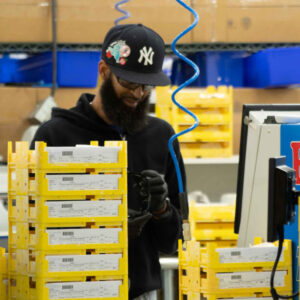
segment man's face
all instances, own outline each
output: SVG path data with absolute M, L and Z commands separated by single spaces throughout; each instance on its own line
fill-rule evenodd
M 108 79 L 105 79 L 101 86 L 100 91 L 104 113 L 113 124 L 122 128 L 124 132 L 132 133 L 138 131 L 146 125 L 147 116 L 149 104 L 150 91 L 144 91 L 141 86 L 140 86 L 134 90 L 125 87 L 120 84 L 118 79 L 111 71 Z

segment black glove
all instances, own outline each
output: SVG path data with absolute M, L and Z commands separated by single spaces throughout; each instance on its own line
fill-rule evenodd
M 148 182 L 148 188 L 150 196 L 150 212 L 154 214 L 158 212 L 161 212 L 166 206 L 166 199 L 168 192 L 168 188 L 166 183 L 163 177 L 157 171 L 151 170 L 145 170 L 141 172 L 141 175 L 146 177 Z
M 140 236 L 141 233 L 144 227 L 147 223 L 152 217 L 152 215 L 148 212 L 149 213 L 144 213 L 140 212 L 130 209 L 128 209 L 128 235 L 129 239 L 134 239 Z

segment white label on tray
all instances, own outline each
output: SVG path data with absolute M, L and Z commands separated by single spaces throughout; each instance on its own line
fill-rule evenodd
M 56 272 L 79 271 L 90 271 L 113 270 L 119 270 L 119 260 L 123 255 L 118 253 L 119 254 L 105 254 L 83 255 L 56 255 L 46 256 L 46 260 L 48 260 L 49 266 L 49 272 Z
M 72 175 L 64 174 L 66 175 L 45 175 L 48 180 L 48 186 L 50 191 L 67 190 L 118 190 L 118 180 L 121 176 L 121 174 L 100 174 L 92 175 L 88 174 Z
M 82 228 L 84 229 L 49 229 L 45 231 L 48 233 L 49 239 L 49 245 L 59 245 L 80 244 L 115 244 L 119 242 L 119 233 L 121 230 L 121 228 L 102 228 L 88 229 Z
M 46 286 L 49 290 L 49 299 L 68 299 L 72 298 L 76 299 L 87 298 L 102 298 L 119 297 L 119 288 L 122 283 L 122 280 L 108 280 L 106 281 L 100 281 L 78 282 L 51 283 L 47 283 Z
M 218 298 L 221 300 L 221 299 L 224 300 L 273 300 L 273 298 L 271 297 L 258 297 L 260 298 L 254 297 L 244 297 L 242 298 L 225 298 L 227 299 Z
M 118 216 L 119 208 L 120 203 L 121 205 L 121 200 L 98 200 L 96 201 L 46 201 L 46 205 L 48 206 L 49 217 L 106 217 L 104 216 L 111 217 Z
M 118 162 L 118 156 L 120 147 L 114 147 L 92 146 L 87 145 L 84 147 L 79 146 L 77 147 L 46 147 L 45 149 L 49 154 L 49 163 L 114 163 Z
M 262 288 L 269 287 L 270 284 L 271 272 L 267 271 L 262 272 L 244 272 L 222 273 L 217 273 L 216 275 L 219 279 L 219 288 L 222 289 L 248 288 Z M 284 280 L 287 272 L 285 271 L 276 271 L 275 275 L 274 282 L 275 287 L 283 287 L 285 282 Z
M 278 247 L 253 247 L 249 248 L 217 248 L 216 250 L 219 254 L 219 263 L 227 263 L 258 262 L 274 262 L 276 258 L 277 252 Z M 281 254 L 280 261 L 283 261 L 283 254 Z

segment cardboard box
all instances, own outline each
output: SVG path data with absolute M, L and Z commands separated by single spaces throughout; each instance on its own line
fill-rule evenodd
M 199 16 L 199 21 L 196 27 L 191 31 L 192 37 L 192 42 L 208 43 L 216 41 L 220 39 L 218 36 L 219 35 L 218 22 L 218 18 L 217 13 L 219 12 L 218 5 L 217 1 L 209 0 L 191 0 L 192 7 L 196 12 Z
M 114 19 L 118 17 L 119 13 L 114 8 L 114 3 L 109 0 L 78 0 L 74 1 L 68 0 L 57 0 L 57 39 L 59 43 L 102 43 L 106 32 L 114 25 Z M 51 0 L 14 0 L 12 1 L 0 0 L 0 42 L 51 42 L 52 38 L 52 13 Z
M 31 125 L 28 119 L 29 115 L 35 108 L 37 104 L 45 99 L 51 92 L 49 88 L 14 87 L 0 87 L 0 109 L 1 113 L 0 122 L 0 154 L 6 162 L 7 156 L 7 141 L 20 141 L 25 130 Z M 77 101 L 81 94 L 86 92 L 94 94 L 98 92 L 98 88 L 94 89 L 58 89 L 55 95 L 55 99 L 58 106 L 64 108 L 69 108 L 75 106 Z
M 175 37 L 193 23 L 193 15 L 186 9 L 176 1 L 172 0 L 132 0 L 120 7 L 130 13 L 130 18 L 127 19 L 120 22 L 120 24 L 131 23 L 141 23 L 151 28 L 160 34 L 166 43 L 172 43 Z M 191 43 L 191 33 L 189 32 L 178 41 L 178 44 L 183 43 Z M 190 0 L 183 1 L 190 6 L 191 5 Z
M 114 26 L 114 20 L 120 15 L 114 8 L 115 2 L 110 0 L 67 0 L 58 0 L 57 25 L 58 41 L 66 43 L 102 43 L 107 32 L 110 28 Z
M 51 9 L 49 0 L 42 1 L 38 0 L 24 0 L 26 1 L 18 0 L 10 1 L 0 0 L 0 41 L 3 42 L 35 42 L 33 41 L 47 42 L 51 41 Z
M 114 20 L 124 15 L 117 11 L 114 6 L 118 1 L 105 0 L 57 0 L 57 38 L 59 43 L 102 43 L 106 33 L 114 24 Z M 0 0 L 0 42 L 51 42 L 52 38 L 52 13 L 51 0 L 16 0 L 12 1 Z M 120 7 L 130 13 L 129 20 L 123 20 L 118 24 L 133 23 L 141 23 L 152 28 L 159 33 L 167 43 L 171 43 L 175 37 L 191 24 L 193 18 L 191 13 L 174 0 L 132 0 Z M 180 39 L 180 43 L 191 42 L 191 34 L 189 33 Z M 190 5 L 190 0 L 185 0 L 188 5 Z
M 227 4 L 224 8 L 224 15 L 223 26 L 226 26 L 226 32 L 224 38 L 225 41 L 230 42 L 293 42 L 299 41 L 300 25 L 299 19 L 300 9 L 300 1 L 283 1 L 279 0 L 259 1 L 246 1 L 237 1 L 227 0 Z M 240 2 L 240 6 L 236 6 L 236 2 Z
M 195 42 L 260 42 L 296 42 L 300 40 L 300 23 L 298 17 L 300 13 L 300 0 L 215 0 L 208 1 L 200 0 L 193 0 L 193 7 L 203 19 L 202 26 L 197 26 L 195 30 L 192 34 L 192 41 Z

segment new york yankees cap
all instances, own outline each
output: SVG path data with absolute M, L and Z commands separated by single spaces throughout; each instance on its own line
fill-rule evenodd
M 115 75 L 127 81 L 135 83 L 159 86 L 170 85 L 170 80 L 166 74 L 162 71 L 162 67 L 165 53 L 165 47 L 163 39 L 153 30 L 141 24 L 128 24 L 124 25 L 118 25 L 111 28 L 103 41 L 101 58 L 105 61 Z

